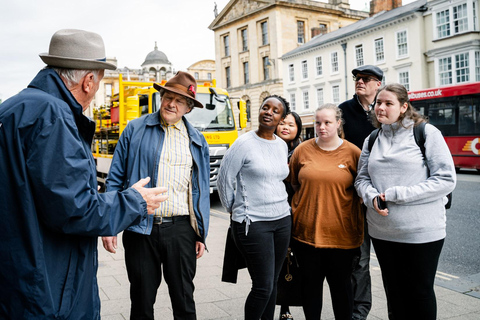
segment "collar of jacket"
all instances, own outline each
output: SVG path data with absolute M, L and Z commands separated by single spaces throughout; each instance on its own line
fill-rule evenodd
M 199 146 L 202 146 L 203 136 L 198 130 L 191 125 L 185 117 L 181 117 L 184 122 L 188 132 L 191 141 Z M 157 112 L 147 115 L 146 118 L 145 122 L 147 126 L 157 126 L 161 127 L 160 124 L 160 115 L 158 110 Z
M 364 108 L 360 101 L 359 96 L 356 94 L 354 94 L 354 98 L 356 102 L 357 100 L 358 105 L 362 108 L 362 112 L 363 111 L 368 114 L 368 113 L 374 109 L 376 102 L 376 95 L 373 101 L 369 106 L 369 110 L 367 111 L 366 112 Z
M 83 114 L 83 108 L 68 89 L 58 74 L 51 68 L 42 69 L 27 87 L 41 90 L 67 103 L 74 116 L 75 121 L 79 131 L 88 144 L 92 143 L 93 136 L 95 132 L 95 122 L 91 120 Z

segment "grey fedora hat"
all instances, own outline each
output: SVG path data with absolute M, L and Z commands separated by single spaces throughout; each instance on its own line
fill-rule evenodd
M 117 68 L 114 64 L 106 62 L 105 48 L 103 40 L 99 34 L 82 30 L 72 29 L 64 29 L 56 32 L 51 39 L 48 53 L 42 53 L 38 56 L 48 65 L 54 67 L 89 70 L 106 69 L 114 70 Z

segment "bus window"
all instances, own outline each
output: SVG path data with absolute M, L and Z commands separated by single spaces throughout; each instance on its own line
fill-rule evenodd
M 447 103 L 441 102 L 443 103 L 437 103 L 431 104 L 429 108 L 428 113 L 429 122 L 434 125 L 453 125 L 456 123 L 455 118 L 455 106 L 451 103 L 445 102 Z
M 474 134 L 480 132 L 480 118 L 479 112 L 480 106 L 474 104 L 474 99 L 470 98 L 459 98 L 459 134 Z

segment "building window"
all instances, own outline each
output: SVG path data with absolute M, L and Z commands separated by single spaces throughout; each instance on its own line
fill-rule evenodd
M 399 83 L 403 85 L 406 89 L 408 91 L 410 90 L 409 85 L 409 71 L 402 71 L 400 72 L 399 73 Z
M 295 93 L 291 93 L 290 96 L 290 107 L 292 111 L 295 111 L 296 109 L 296 100 Z
M 380 63 L 384 62 L 385 59 L 384 54 L 384 43 L 383 38 L 378 38 L 380 39 L 375 39 L 375 55 L 376 63 Z
M 308 70 L 307 61 L 305 60 L 303 61 L 302 62 L 302 79 L 308 79 Z
M 244 81 L 245 84 L 248 84 L 249 82 L 249 64 L 248 62 L 244 62 L 243 65 Z
M 243 51 L 247 51 L 248 49 L 248 33 L 247 29 L 242 29 L 241 32 L 242 45 L 242 49 Z
M 469 80 L 469 56 L 468 51 L 467 53 L 463 53 L 455 55 L 455 60 L 456 78 L 456 82 L 459 83 L 468 82 Z
M 436 13 L 437 34 L 437 37 L 440 38 L 446 37 L 450 35 L 450 28 L 449 13 L 449 9 L 442 11 Z
M 223 40 L 224 44 L 224 56 L 230 56 L 230 50 L 229 39 L 229 35 L 225 35 L 227 36 L 224 36 Z
M 319 107 L 323 105 L 324 103 L 324 97 L 323 88 L 317 88 L 316 93 L 317 91 L 317 107 Z
M 269 68 L 268 57 L 264 57 L 262 58 L 263 62 L 263 68 L 264 80 L 266 80 L 270 79 L 269 72 Z
M 316 57 L 316 75 L 318 76 L 322 76 L 323 74 L 322 57 L 320 56 L 318 57 Z
M 112 84 L 107 83 L 106 85 L 105 83 L 105 96 L 107 97 L 111 97 L 112 95 Z
M 289 66 L 289 80 L 290 82 L 294 82 L 294 66 L 295 65 L 291 64 Z
M 359 45 L 355 46 L 355 54 L 357 67 L 362 66 L 364 65 L 363 50 L 363 45 Z
M 407 32 L 408 31 L 404 30 L 396 33 L 397 47 L 397 57 L 399 58 L 408 55 L 407 33 Z
M 268 21 L 265 21 L 261 23 L 262 41 L 262 45 L 267 45 L 269 43 L 268 36 Z
M 331 55 L 331 65 L 332 73 L 338 72 L 338 53 L 336 52 L 332 52 Z
M 469 0 L 463 1 L 457 0 L 459 1 L 451 1 L 452 5 L 446 8 L 442 7 L 440 10 L 435 12 L 435 8 L 433 8 L 435 15 L 434 26 L 436 31 L 435 34 L 436 39 L 439 39 L 462 33 L 470 31 L 478 31 L 477 1 L 473 0 Z M 463 3 L 457 4 L 462 1 Z
M 339 85 L 336 85 L 332 86 L 332 93 L 333 103 L 338 104 L 340 101 L 340 94 Z
M 207 73 L 207 78 L 208 80 L 212 80 L 212 74 L 211 73 Z
M 476 81 L 480 81 L 480 51 L 476 51 L 475 54 L 475 65 Z
M 250 122 L 251 122 L 251 104 L 250 100 L 248 100 L 246 101 L 246 105 L 247 121 Z
M 453 7 L 453 18 L 454 32 L 456 33 L 460 33 L 468 30 L 468 22 L 467 5 L 468 4 L 464 3 L 463 4 L 456 6 Z
M 305 43 L 305 30 L 304 21 L 297 21 L 297 39 L 298 43 L 302 44 Z
M 230 67 L 226 67 L 225 69 L 226 79 L 226 86 L 227 88 L 231 87 L 231 82 Z
M 304 90 L 303 92 L 303 96 L 304 110 L 308 110 L 309 108 L 309 94 L 308 90 Z
M 445 85 L 452 84 L 453 79 L 452 78 L 452 61 L 451 57 L 445 57 L 447 58 L 443 58 L 439 59 L 439 69 L 440 85 Z
M 195 72 L 194 75 L 195 80 L 198 80 L 199 78 L 199 73 L 197 72 Z

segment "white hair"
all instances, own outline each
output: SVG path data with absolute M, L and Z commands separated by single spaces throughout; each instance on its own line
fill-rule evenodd
M 97 81 L 101 70 L 100 69 L 96 70 L 83 70 L 75 69 L 57 68 L 53 68 L 53 69 L 62 79 L 67 87 L 68 88 L 70 88 L 78 84 L 82 78 L 86 76 L 88 73 L 92 73 L 94 76 L 94 81 Z

